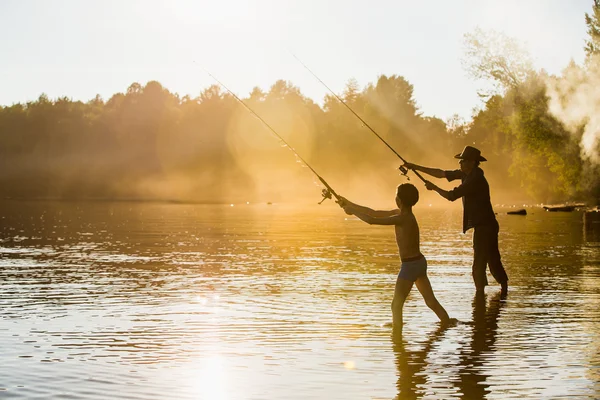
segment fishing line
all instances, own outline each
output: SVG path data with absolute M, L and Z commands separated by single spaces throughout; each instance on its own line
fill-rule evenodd
M 316 171 L 305 159 L 301 157 L 299 153 L 281 136 L 277 133 L 275 129 L 270 125 L 249 106 L 210 72 L 203 68 L 205 72 L 246 108 L 249 112 L 257 118 L 280 140 L 284 143 L 285 147 L 289 148 L 316 176 L 325 187 L 322 191 L 323 199 L 317 204 L 320 204 L 327 199 L 331 199 L 333 197 L 340 202 L 341 198 L 333 189 Z
M 342 99 L 328 86 L 307 66 L 294 54 L 292 53 L 295 59 L 308 71 L 326 88 L 331 92 L 336 99 L 340 102 L 358 118 L 363 124 L 365 126 L 383 142 L 399 159 L 405 163 L 407 163 L 407 161 L 390 145 L 362 118 Z M 408 170 L 405 166 L 400 166 L 399 169 L 403 175 L 407 177 Z M 426 182 L 422 175 L 416 170 L 411 170 L 424 182 Z

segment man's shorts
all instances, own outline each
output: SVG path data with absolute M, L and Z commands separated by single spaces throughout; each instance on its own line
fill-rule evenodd
M 406 261 L 402 261 L 400 271 L 398 275 L 398 278 L 414 282 L 421 277 L 426 276 L 427 268 L 427 262 L 424 256 L 422 256 L 415 260 Z

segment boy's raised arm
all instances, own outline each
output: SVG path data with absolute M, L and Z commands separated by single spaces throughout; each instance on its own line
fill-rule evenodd
M 342 203 L 340 204 L 344 209 L 344 210 L 353 214 L 360 213 L 368 216 L 377 218 L 388 217 L 395 215 L 399 213 L 399 209 L 389 210 L 376 210 L 363 206 L 359 205 L 348 200 L 342 197 Z
M 365 222 L 372 225 L 401 225 L 407 217 L 403 215 L 397 214 L 381 217 L 376 217 L 359 212 L 351 213 L 360 219 Z

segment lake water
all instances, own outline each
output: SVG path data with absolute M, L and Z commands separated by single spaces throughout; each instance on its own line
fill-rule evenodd
M 438 300 L 461 324 L 444 330 L 415 289 L 405 304 L 404 338 L 392 341 L 390 304 L 399 263 L 392 227 L 372 227 L 344 214 L 333 202 L 296 208 L 284 205 L 201 205 L 81 202 L 4 202 L 0 206 L 0 398 L 5 399 L 374 399 L 447 398 L 488 399 L 600 398 L 600 242 L 584 234 L 581 213 L 550 213 L 531 208 L 527 217 L 499 214 L 501 251 L 511 284 L 507 299 L 499 299 L 499 287 L 490 276 L 485 298 L 476 298 L 470 274 L 471 236 L 460 234 L 460 207 L 446 211 L 417 206 L 415 210 L 421 225 L 422 250 L 429 262 L 428 273 Z

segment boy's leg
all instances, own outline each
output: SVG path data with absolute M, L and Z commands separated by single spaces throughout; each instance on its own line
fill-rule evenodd
M 402 312 L 403 310 L 403 305 L 413 285 L 413 282 L 402 278 L 398 277 L 396 281 L 394 295 L 392 303 L 393 325 L 394 329 L 402 330 L 403 318 Z
M 449 322 L 450 320 L 449 316 L 445 309 L 441 305 L 436 298 L 434 294 L 429 280 L 426 274 L 420 277 L 416 280 L 416 284 L 417 288 L 423 297 L 427 305 L 430 309 L 436 313 L 441 322 Z

